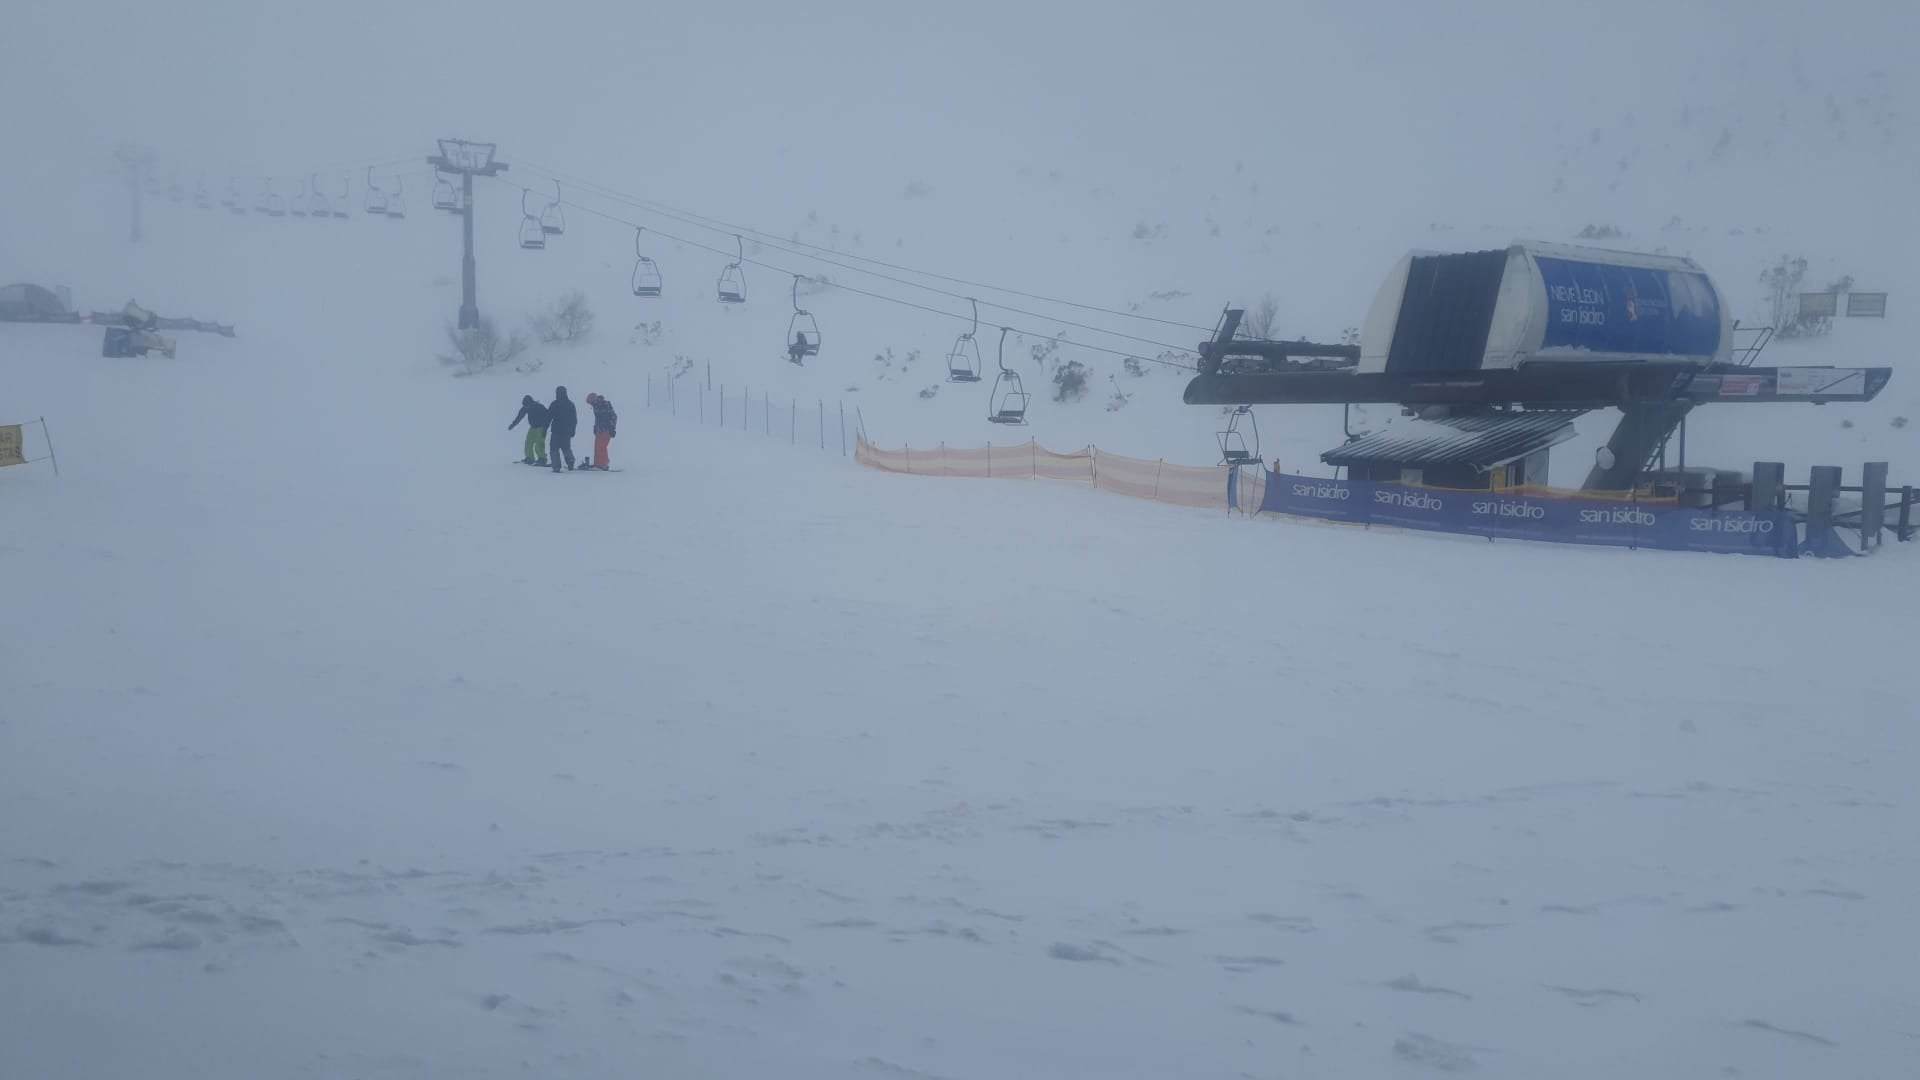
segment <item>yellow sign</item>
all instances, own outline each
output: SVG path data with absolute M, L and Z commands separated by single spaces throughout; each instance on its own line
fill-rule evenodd
M 0 467 L 25 464 L 22 429 L 20 425 L 0 425 Z

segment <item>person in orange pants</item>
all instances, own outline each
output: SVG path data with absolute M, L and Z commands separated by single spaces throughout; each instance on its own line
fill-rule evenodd
M 594 454 L 591 467 L 604 471 L 610 469 L 609 454 L 609 444 L 616 433 L 617 415 L 609 399 L 596 393 L 589 393 L 585 399 L 592 409 L 594 417 Z

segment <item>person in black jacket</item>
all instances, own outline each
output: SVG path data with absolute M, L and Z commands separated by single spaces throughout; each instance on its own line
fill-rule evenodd
M 547 465 L 546 438 L 549 419 L 549 409 L 528 395 L 523 397 L 521 409 L 509 426 L 509 432 L 524 418 L 530 427 L 525 438 L 523 464 Z
M 548 406 L 549 422 L 549 454 L 552 471 L 561 472 L 563 455 L 567 470 L 576 468 L 571 442 L 577 430 L 578 417 L 575 404 L 568 398 L 566 387 L 558 386 L 554 401 Z

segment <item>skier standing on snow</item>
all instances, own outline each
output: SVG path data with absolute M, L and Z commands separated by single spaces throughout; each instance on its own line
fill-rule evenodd
M 528 395 L 523 397 L 521 409 L 509 426 L 509 432 L 524 418 L 530 426 L 525 438 L 523 464 L 547 465 L 546 446 L 546 437 L 549 420 L 549 409 Z
M 568 397 L 565 386 L 558 386 L 555 399 L 548 407 L 549 417 L 549 455 L 552 471 L 561 472 L 563 455 L 567 470 L 575 470 L 575 460 L 571 442 L 576 432 L 578 420 L 576 406 Z
M 592 467 L 604 471 L 609 469 L 609 443 L 616 433 L 617 415 L 608 399 L 596 393 L 589 393 L 585 399 L 592 408 L 594 419 L 593 433 L 595 437 Z M 589 467 L 583 463 L 582 467 Z

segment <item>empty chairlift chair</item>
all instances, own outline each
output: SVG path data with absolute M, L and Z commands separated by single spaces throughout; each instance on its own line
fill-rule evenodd
M 263 180 L 263 187 L 255 202 L 255 211 L 270 217 L 281 217 L 285 215 L 286 211 L 284 200 L 274 191 L 271 179 Z
M 819 355 L 821 336 L 815 316 L 798 306 L 797 293 L 800 276 L 794 275 L 792 298 L 794 313 L 790 320 L 786 341 L 786 348 L 789 361 L 797 365 L 803 364 L 806 357 Z
M 636 228 L 636 261 L 631 280 L 632 293 L 635 297 L 648 298 L 657 298 L 661 296 L 663 283 L 657 264 L 641 251 L 641 234 L 643 230 Z
M 743 304 L 746 300 L 744 273 L 742 266 L 744 253 L 743 243 L 736 233 L 737 256 L 735 260 L 724 267 L 717 283 L 717 298 L 721 304 Z
M 990 422 L 1005 425 L 1025 425 L 1030 395 L 1025 391 L 1019 374 L 1006 366 L 1004 359 L 1004 345 L 1009 329 L 1002 326 L 997 357 L 999 370 L 990 392 L 988 418 Z
M 973 308 L 973 316 L 971 328 L 959 336 L 947 357 L 948 381 L 956 383 L 973 383 L 981 380 L 982 362 L 976 338 L 978 327 L 977 302 L 969 298 Z
M 311 203 L 311 193 L 304 187 L 288 201 L 287 209 L 289 214 L 296 217 L 306 217 Z
M 1220 464 L 1228 466 L 1258 465 L 1262 463 L 1257 421 L 1250 405 L 1240 405 L 1230 415 L 1227 429 L 1217 433 L 1221 454 Z
M 211 209 L 213 205 L 213 199 L 206 183 L 205 177 L 201 176 L 197 183 L 194 197 L 194 201 L 197 208 L 202 210 Z
M 564 234 L 565 226 L 560 187 L 556 181 L 556 197 L 542 211 L 539 217 L 539 223 L 542 233 L 548 236 L 556 236 Z
M 366 173 L 365 189 L 363 197 L 363 209 L 367 214 L 375 216 L 384 216 L 388 214 L 390 204 L 387 195 L 377 184 L 370 166 Z
M 221 200 L 221 205 L 230 212 L 236 214 L 243 214 L 247 213 L 247 207 L 238 187 L 237 178 L 230 178 L 230 182 Z
M 393 191 L 388 194 L 385 213 L 388 218 L 397 220 L 406 218 L 406 205 L 403 187 L 403 177 L 397 173 L 394 177 L 395 182 Z
M 525 250 L 543 250 L 546 245 L 546 234 L 541 224 L 540 217 L 527 204 L 528 197 L 533 193 L 529 190 L 523 188 L 523 219 L 519 229 L 519 246 Z
M 455 187 L 451 179 L 436 170 L 435 181 L 432 191 L 432 205 L 434 209 L 451 213 L 463 213 L 459 188 Z
M 343 178 L 341 190 L 337 198 L 333 200 L 331 208 L 332 216 L 336 219 L 344 220 L 350 218 L 351 214 L 350 185 L 350 178 Z
M 310 216 L 315 219 L 324 220 L 332 217 L 330 200 L 320 189 L 316 173 L 310 179 L 309 187 L 310 193 L 309 200 Z

